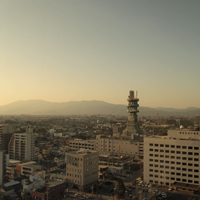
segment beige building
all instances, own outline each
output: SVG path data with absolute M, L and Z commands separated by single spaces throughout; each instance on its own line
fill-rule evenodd
M 84 188 L 88 187 L 94 183 L 98 180 L 98 152 L 90 150 L 86 150 L 82 149 L 79 151 L 71 152 L 67 153 L 66 173 L 67 180 L 70 181 L 75 184 L 79 185 L 80 188 Z
M 26 133 L 14 133 L 11 138 L 9 143 L 8 150 L 10 157 L 10 159 L 20 160 L 24 160 L 28 161 L 35 160 L 35 138 L 33 132 L 33 128 L 30 126 L 28 126 L 26 130 Z
M 199 157 L 200 153 L 200 131 L 192 131 L 180 129 L 180 130 L 168 130 L 168 136 L 164 136 L 160 137 L 156 136 L 146 137 L 144 139 L 144 182 L 148 182 L 160 185 L 170 186 L 178 183 L 183 184 L 200 185 L 200 173 L 199 171 L 200 161 Z
M 141 136 L 141 140 L 136 140 L 122 139 L 117 139 L 108 137 L 101 135 L 97 135 L 96 138 L 96 151 L 107 153 L 109 152 L 113 154 L 114 155 L 127 155 L 134 156 L 140 158 L 144 157 L 143 156 L 143 143 L 142 138 Z
M 65 156 L 58 156 L 54 158 L 54 161 L 57 165 L 59 167 L 65 164 Z
M 92 150 L 96 150 L 96 140 L 88 140 L 76 139 L 74 140 L 69 142 L 69 146 L 71 150 L 87 149 Z

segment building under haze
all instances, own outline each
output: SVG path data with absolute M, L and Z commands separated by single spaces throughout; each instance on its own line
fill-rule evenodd
M 11 138 L 13 134 L 13 126 L 11 125 L 6 124 L 2 124 L 1 126 L 0 124 L 0 150 L 4 150 L 5 153 L 8 153 L 8 145 Z
M 98 164 L 99 157 L 99 153 L 96 151 L 81 149 L 82 150 L 67 153 L 66 157 L 66 174 L 67 180 L 73 183 L 74 184 L 78 185 L 81 189 L 84 188 L 90 187 L 93 184 L 98 180 L 98 168 L 99 162 Z
M 35 160 L 35 138 L 33 132 L 33 128 L 30 126 L 28 126 L 25 133 L 14 133 L 11 138 L 9 144 L 8 150 L 10 157 L 10 159 L 31 161 L 31 160 Z
M 133 139 L 140 134 L 140 128 L 138 122 L 138 118 L 137 113 L 140 111 L 136 109 L 139 107 L 138 101 L 139 101 L 136 94 L 136 98 L 134 95 L 134 91 L 129 91 L 129 95 L 127 100 L 128 102 L 127 108 L 127 112 L 129 113 L 127 125 L 126 129 L 123 132 L 123 136 L 128 136 L 132 138 Z
M 154 136 L 144 137 L 144 163 L 145 161 L 144 170 L 144 182 L 156 184 L 160 185 L 171 186 L 184 187 L 192 190 L 199 186 L 200 182 L 200 157 L 199 159 L 200 151 L 200 131 L 192 131 L 180 129 L 180 130 L 168 130 L 168 136 Z

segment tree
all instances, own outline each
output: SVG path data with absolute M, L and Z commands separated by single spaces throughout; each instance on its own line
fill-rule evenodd
M 125 191 L 125 187 L 123 181 L 120 179 L 118 179 L 115 184 L 115 187 L 117 191 L 117 194 L 121 196 L 124 195 Z

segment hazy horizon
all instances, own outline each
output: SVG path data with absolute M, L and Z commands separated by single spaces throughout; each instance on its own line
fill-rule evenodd
M 129 90 L 137 90 L 140 106 L 156 108 L 156 107 L 175 108 L 200 107 L 200 93 L 198 92 L 200 68 L 200 21 L 200 1 L 196 0 L 188 1 L 189 0 L 166 1 L 154 0 L 150 1 L 146 0 L 137 1 L 127 0 L 112 0 L 108 1 L 90 0 L 62 0 L 58 1 L 50 0 L 36 1 L 18 0 L 7 0 L 1 2 L 0 13 L 1 30 L 0 35 L 1 40 L 0 51 L 1 56 L 0 63 L 1 68 L 0 89 L 1 93 L 0 106 L 21 100 L 38 99 L 53 102 L 66 102 L 71 101 L 94 100 L 104 101 L 109 103 L 126 105 Z

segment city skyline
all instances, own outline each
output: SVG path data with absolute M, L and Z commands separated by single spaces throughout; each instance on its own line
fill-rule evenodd
M 199 12 L 200 2 L 196 0 L 190 1 L 183 0 L 175 1 L 160 1 L 156 0 L 148 1 L 123 1 L 118 0 L 104 1 L 91 1 L 87 0 L 61 1 L 57 2 L 49 0 L 39 1 L 15 1 L 10 0 L 1 2 L 0 15 L 0 20 L 2 27 L 0 34 L 1 42 L 0 50 L 1 58 L 0 62 L 1 70 L 0 88 L 1 92 L 0 106 L 21 100 L 38 99 L 53 102 L 61 102 L 91 100 L 98 100 L 116 104 L 127 104 L 126 100 L 129 90 L 137 90 L 140 101 L 140 106 L 153 107 L 170 107 L 177 108 L 200 107 L 200 95 L 198 91 L 200 68 L 200 37 Z

